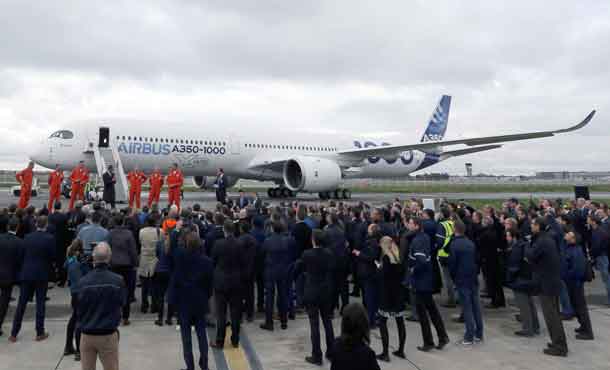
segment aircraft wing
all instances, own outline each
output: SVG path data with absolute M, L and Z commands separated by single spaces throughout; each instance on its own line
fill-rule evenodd
M 373 147 L 341 151 L 336 154 L 347 157 L 351 160 L 364 159 L 368 157 L 379 156 L 396 156 L 405 151 L 415 150 L 426 151 L 433 151 L 437 152 L 442 150 L 442 147 L 456 145 L 479 146 L 477 145 L 493 144 L 505 142 L 525 140 L 556 136 L 554 135 L 575 131 L 581 129 L 589 123 L 595 114 L 596 110 L 592 110 L 579 124 L 563 129 L 515 134 L 504 135 L 462 139 L 442 141 L 433 141 L 413 144 L 397 145 L 392 145 L 377 147 Z M 466 153 L 453 155 L 460 155 L 472 153 L 472 151 Z M 496 149 L 488 147 L 482 150 Z M 446 154 L 452 152 L 444 152 Z
M 500 148 L 503 146 L 498 144 L 490 145 L 463 149 L 451 151 L 445 151 L 440 153 L 440 160 L 444 160 L 453 157 L 461 156 L 479 152 Z

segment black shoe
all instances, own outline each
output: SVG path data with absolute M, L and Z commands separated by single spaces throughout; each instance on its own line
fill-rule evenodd
M 2 330 L 0 330 L 0 337 L 4 335 L 2 334 L 4 334 Z
M 157 320 L 153 323 L 157 326 L 158 326 L 162 327 L 163 325 L 163 321 L 161 320 Z
M 64 349 L 63 355 L 66 356 L 72 355 L 76 353 L 75 349 L 69 347 Z
M 173 320 L 169 319 L 166 319 L 165 322 L 166 325 L 171 326 L 173 325 Z
M 224 345 L 221 343 L 219 343 L 214 341 L 209 344 L 210 347 L 215 349 L 222 350 L 224 349 Z
M 392 354 L 397 357 L 404 359 L 406 359 L 406 355 L 405 355 L 404 351 L 402 351 L 396 350 L 398 351 L 394 351 Z
M 515 320 L 518 322 L 522 322 L 521 316 L 520 314 L 516 314 L 515 316 Z
M 207 327 L 210 328 L 216 328 L 216 324 L 215 323 L 211 321 L 207 321 L 206 324 Z
M 141 307 L 140 310 L 141 313 L 146 314 L 148 313 L 148 307 Z
M 594 340 L 594 336 L 591 334 L 586 334 L 582 332 L 577 334 L 576 334 L 575 338 L 579 340 Z
M 429 352 L 436 347 L 433 346 L 435 345 L 425 345 L 423 346 L 419 346 L 416 348 L 420 351 L 425 352 Z
M 265 324 L 261 324 L 260 327 L 261 329 L 269 331 L 274 331 L 274 329 L 273 324 L 263 323 Z
M 550 356 L 563 357 L 567 357 L 567 351 L 561 350 L 554 347 L 550 348 L 548 348 L 543 350 L 543 353 Z
M 74 355 L 74 360 L 78 362 L 81 361 L 81 356 L 80 352 L 76 352 Z
M 314 365 L 321 366 L 323 365 L 323 362 L 321 358 L 316 358 L 312 356 L 309 356 L 305 358 L 305 361 L 309 363 Z
M 390 362 L 390 358 L 388 354 L 386 353 L 380 353 L 382 354 L 378 354 L 376 357 L 378 360 L 386 362 Z
M 293 313 L 289 314 L 288 315 L 288 319 L 291 320 L 295 320 L 296 318 L 295 314 Z
M 235 348 L 239 348 L 239 342 L 231 342 L 231 343 L 234 349 Z
M 281 325 L 281 329 L 283 330 L 287 330 L 288 326 L 287 323 L 282 323 Z
M 525 337 L 531 337 L 535 336 L 533 334 L 523 330 L 522 330 L 514 332 L 514 333 L 516 336 Z
M 439 339 L 439 343 L 436 347 L 437 350 L 441 350 L 450 342 L 449 338 L 444 338 L 440 340 Z

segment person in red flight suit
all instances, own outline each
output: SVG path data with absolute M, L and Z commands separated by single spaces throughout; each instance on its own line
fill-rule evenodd
M 25 169 L 21 171 L 16 174 L 16 179 L 20 185 L 20 197 L 18 207 L 24 209 L 28 206 L 31 195 L 33 178 L 33 174 L 34 162 L 30 161 Z
M 127 177 L 129 184 L 129 207 L 133 209 L 134 203 L 135 202 L 136 209 L 140 209 L 141 205 L 141 193 L 142 185 L 146 182 L 147 178 L 145 174 L 136 166 L 134 170 L 128 173 Z
M 61 186 L 64 178 L 63 171 L 61 171 L 59 165 L 56 165 L 55 170 L 49 174 L 48 180 L 49 190 L 49 195 L 48 208 L 49 212 L 53 212 L 55 202 L 60 201 L 61 190 Z
M 184 180 L 183 174 L 178 167 L 178 163 L 174 163 L 168 174 L 167 179 L 169 202 L 170 208 L 173 203 L 180 209 L 181 190 Z
M 155 166 L 153 173 L 149 177 L 150 188 L 148 200 L 148 204 L 149 208 L 154 204 L 158 204 L 160 197 L 160 193 L 164 183 L 164 178 L 157 166 Z
M 69 207 L 70 210 L 73 210 L 74 204 L 77 200 L 84 200 L 84 194 L 85 186 L 89 180 L 89 173 L 88 169 L 84 166 L 84 161 L 80 161 L 77 167 L 75 167 L 71 173 L 70 177 L 71 183 L 71 191 Z

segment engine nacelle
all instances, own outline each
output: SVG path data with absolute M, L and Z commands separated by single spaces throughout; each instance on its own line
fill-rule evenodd
M 305 156 L 300 156 L 289 160 L 284 164 L 283 175 L 284 182 L 287 188 L 296 192 L 300 191 L 313 192 L 311 193 L 328 191 L 337 189 L 342 177 L 341 169 L 337 163 L 328 159 Z
M 216 177 L 212 176 L 194 176 L 193 181 L 194 185 L 200 189 L 208 189 L 213 187 Z M 236 177 L 230 177 L 225 174 L 225 182 L 227 188 L 233 187 L 237 182 L 240 179 Z

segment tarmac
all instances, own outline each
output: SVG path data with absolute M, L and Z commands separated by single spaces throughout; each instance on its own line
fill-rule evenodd
M 444 351 L 420 352 L 415 348 L 422 343 L 419 323 L 407 322 L 406 360 L 393 357 L 391 363 L 380 363 L 383 370 L 483 370 L 496 369 L 519 370 L 556 370 L 571 369 L 610 370 L 610 306 L 599 278 L 587 287 L 587 296 L 595 337 L 595 341 L 578 341 L 574 339 L 574 329 L 579 325 L 575 320 L 564 322 L 570 352 L 568 358 L 554 358 L 543 355 L 542 351 L 549 340 L 547 330 L 542 323 L 542 335 L 532 338 L 516 337 L 513 332 L 520 329 L 520 324 L 513 319 L 518 310 L 512 305 L 512 293 L 506 289 L 509 307 L 495 310 L 483 309 L 485 341 L 466 349 L 459 344 L 464 332 L 463 324 L 452 322 L 450 318 L 459 315 L 459 309 L 440 309 L 452 342 Z M 258 315 L 253 323 L 243 323 L 241 345 L 236 350 L 227 343 L 224 351 L 209 350 L 209 367 L 215 370 L 284 370 L 318 369 L 304 362 L 304 357 L 310 354 L 309 324 L 306 315 L 298 314 L 296 320 L 290 321 L 288 330 L 264 331 L 258 328 L 264 317 Z M 34 303 L 28 306 L 22 330 L 16 344 L 9 343 L 7 339 L 16 302 L 12 302 L 3 327 L 5 334 L 0 339 L 0 370 L 80 369 L 80 364 L 71 357 L 62 357 L 66 326 L 71 312 L 68 288 L 55 288 L 50 290 L 47 308 L 46 330 L 51 334 L 47 341 L 34 342 Z M 184 368 L 179 333 L 174 326 L 157 327 L 153 323 L 156 315 L 139 313 L 139 302 L 132 304 L 131 326 L 120 328 L 120 365 L 122 369 L 166 370 Z M 186 204 L 199 203 L 205 208 L 215 204 L 214 195 L 210 193 L 186 193 Z M 378 194 L 373 197 L 355 193 L 353 201 L 366 200 L 376 204 L 392 199 L 394 194 Z M 378 353 L 381 349 L 379 331 L 372 331 L 371 346 Z M 396 349 L 397 335 L 394 323 L 390 322 L 390 339 L 391 351 Z M 13 197 L 0 191 L 0 207 L 13 202 Z M 33 205 L 40 206 L 46 202 L 46 195 L 33 198 Z M 335 335 L 340 335 L 340 318 L 334 318 Z M 313 196 L 299 196 L 299 199 L 317 201 Z M 208 339 L 215 337 L 213 328 L 208 333 Z M 325 361 L 323 368 L 330 369 L 329 361 Z M 16 287 L 12 295 L 17 298 L 19 293 Z M 539 317 L 543 323 L 542 314 L 539 309 Z M 325 346 L 322 334 L 323 350 Z

